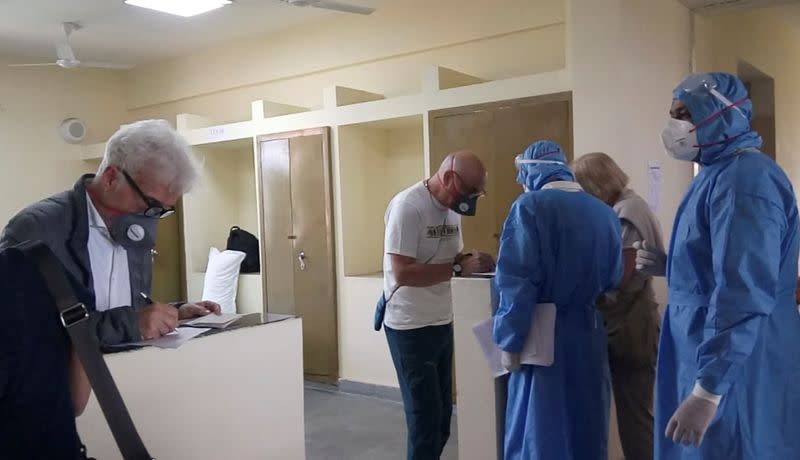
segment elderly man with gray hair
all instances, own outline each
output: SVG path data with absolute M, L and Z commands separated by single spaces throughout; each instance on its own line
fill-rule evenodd
M 96 303 L 89 316 L 101 344 L 109 345 L 159 337 L 175 329 L 179 320 L 220 312 L 220 306 L 213 302 L 162 304 L 149 301 L 152 273 L 151 250 L 154 246 L 159 219 L 171 215 L 178 199 L 192 188 L 199 175 L 199 169 L 187 142 L 164 120 L 146 120 L 124 126 L 111 137 L 107 144 L 105 154 L 96 174 L 88 174 L 81 177 L 72 189 L 30 205 L 12 218 L 0 236 L 0 249 L 16 245 L 25 241 L 41 241 L 48 245 L 72 276 L 93 292 Z

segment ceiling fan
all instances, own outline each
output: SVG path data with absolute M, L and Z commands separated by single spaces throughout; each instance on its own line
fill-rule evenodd
M 83 27 L 79 24 L 74 22 L 64 22 L 63 27 L 65 38 L 64 42 L 56 43 L 56 50 L 57 58 L 55 62 L 43 63 L 19 64 L 10 64 L 9 67 L 33 67 L 58 66 L 66 69 L 70 69 L 79 67 L 86 68 L 97 68 L 127 70 L 133 68 L 133 65 L 118 64 L 103 62 L 84 62 L 77 59 L 69 42 L 69 38 L 72 32 L 79 30 Z
M 290 5 L 300 7 L 311 7 L 332 10 L 342 12 L 359 14 L 364 15 L 368 15 L 374 12 L 375 8 L 364 7 L 335 1 L 323 0 L 279 0 Z

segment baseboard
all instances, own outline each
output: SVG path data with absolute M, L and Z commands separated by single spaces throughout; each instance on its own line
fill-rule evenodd
M 340 392 L 377 398 L 397 402 L 402 402 L 402 398 L 400 390 L 398 387 L 387 386 L 340 379 L 338 384 L 338 388 Z

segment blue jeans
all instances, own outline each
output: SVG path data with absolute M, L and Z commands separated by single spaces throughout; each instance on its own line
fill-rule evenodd
M 449 438 L 452 412 L 452 381 L 454 344 L 452 324 L 408 330 L 397 330 L 385 327 L 386 336 L 398 378 L 403 400 L 408 431 L 407 460 L 435 460 L 439 458 Z

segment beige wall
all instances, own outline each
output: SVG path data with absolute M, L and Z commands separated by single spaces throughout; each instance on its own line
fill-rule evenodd
M 782 18 L 783 8 L 770 8 L 737 15 L 715 17 L 712 22 L 713 60 L 715 70 L 736 73 L 739 61 L 745 61 L 773 78 L 775 85 L 776 159 L 795 185 L 800 184 L 800 163 L 796 159 L 800 146 L 800 83 L 800 29 L 790 27 Z
M 454 0 L 388 2 L 367 21 L 357 16 L 336 15 L 322 22 L 272 35 L 245 40 L 178 59 L 138 68 L 129 74 L 129 119 L 156 118 L 172 119 L 182 112 L 204 115 L 219 123 L 250 119 L 250 101 L 262 99 L 285 104 L 315 108 L 321 108 L 323 89 L 335 84 L 383 94 L 388 97 L 421 92 L 421 74 L 432 66 L 441 65 L 491 80 L 562 69 L 565 64 L 564 0 L 476 0 L 465 2 Z M 341 127 L 331 140 L 344 148 L 332 148 L 334 175 L 335 198 L 334 212 L 342 215 L 336 230 L 343 247 L 337 247 L 339 303 L 340 375 L 343 379 L 397 385 L 384 337 L 368 329 L 370 316 L 381 285 L 376 279 L 352 279 L 344 273 L 361 274 L 380 270 L 380 259 L 369 255 L 382 247 L 382 219 L 386 204 L 393 194 L 422 176 L 424 167 L 422 121 L 412 129 L 388 129 L 367 135 L 380 138 L 382 158 L 371 157 L 361 131 Z M 381 169 L 377 185 L 364 178 L 364 170 Z M 407 169 L 400 174 L 390 172 L 401 167 Z M 382 193 L 368 193 L 377 186 Z
M 81 118 L 87 125 L 87 141 L 99 142 L 108 138 L 125 118 L 124 81 L 121 73 L 110 71 L 71 70 L 43 68 L 27 69 L 11 69 L 6 66 L 14 59 L 0 57 L 0 227 L 24 205 L 71 187 L 80 174 L 96 170 L 96 165 L 80 161 L 81 148 L 66 143 L 60 137 L 58 129 L 62 120 L 69 117 Z
M 616 160 L 631 178 L 631 187 L 648 199 L 647 167 L 650 161 L 659 162 L 663 172 L 662 208 L 658 214 L 667 244 L 676 210 L 693 175 L 690 163 L 667 159 L 659 136 L 666 121 L 672 90 L 690 70 L 690 13 L 677 2 L 642 2 L 638 0 L 571 0 L 568 18 L 568 66 L 573 78 L 573 130 L 576 157 L 592 151 L 605 151 Z M 622 457 L 613 410 L 610 431 L 609 458 L 617 460 Z M 666 290 L 662 279 L 657 285 L 657 295 L 662 306 L 666 301 Z
M 386 161 L 386 134 L 380 129 L 355 126 L 339 127 L 341 193 L 342 233 L 343 246 L 340 250 L 344 259 L 344 270 L 346 275 L 362 275 L 382 271 L 379 256 L 382 252 L 383 242 L 383 215 L 376 211 L 385 206 L 383 187 L 383 172 Z
M 133 70 L 129 77 L 129 104 L 132 118 L 156 116 L 171 119 L 179 112 L 205 114 L 220 122 L 250 119 L 250 101 L 264 99 L 286 104 L 317 108 L 322 106 L 322 89 L 333 84 L 353 87 L 390 96 L 419 92 L 421 72 L 432 65 L 443 65 L 488 79 L 496 79 L 564 68 L 564 23 L 563 0 L 476 0 L 465 2 L 454 0 L 407 0 L 402 2 L 389 2 L 366 21 L 361 16 L 337 15 L 318 23 L 267 36 L 237 42 L 175 60 L 154 64 Z
M 690 165 L 666 159 L 658 137 L 664 123 L 671 90 L 690 68 L 690 14 L 676 2 L 647 3 L 631 0 L 549 0 L 533 2 L 526 0 L 425 1 L 410 0 L 385 6 L 368 21 L 356 16 L 337 15 L 318 23 L 264 37 L 250 39 L 136 69 L 123 79 L 114 73 L 27 71 L 15 75 L 0 69 L 0 137 L 13 148 L 3 151 L 3 172 L 12 179 L 4 182 L 0 211 L 8 215 L 14 209 L 46 193 L 64 189 L 86 166 L 76 158 L 78 152 L 59 141 L 55 129 L 62 117 L 78 115 L 89 123 L 93 141 L 103 141 L 123 119 L 164 118 L 171 120 L 181 111 L 206 115 L 219 122 L 249 119 L 251 100 L 262 99 L 293 105 L 321 107 L 323 87 L 339 84 L 393 96 L 420 92 L 420 73 L 432 65 L 448 66 L 490 80 L 568 68 L 573 84 L 575 154 L 604 149 L 621 163 L 632 179 L 632 187 L 647 196 L 647 161 L 659 161 L 664 172 L 663 208 L 660 215 L 666 235 L 691 174 Z M 340 165 L 340 201 L 353 201 L 371 187 L 351 183 L 349 178 L 358 175 L 362 158 L 369 167 L 384 167 L 386 171 L 416 162 L 419 144 L 415 133 L 382 134 L 386 157 L 373 165 L 365 148 L 334 150 L 334 166 Z M 342 377 L 361 381 L 392 383 L 393 377 L 380 371 L 373 376 L 353 354 L 373 337 L 344 346 Z M 372 285 L 363 293 L 355 285 L 343 286 L 344 270 L 340 271 L 340 303 L 374 303 Z M 361 219 L 350 220 L 347 207 L 340 203 L 334 206 L 342 215 L 345 248 L 359 243 Z M 341 341 L 350 341 L 345 331 L 361 330 L 368 321 L 360 308 L 340 317 Z M 45 169 L 44 179 L 31 181 L 6 172 L 12 168 L 26 170 Z M 415 172 L 389 184 L 383 200 L 419 174 Z M 712 50 L 707 46 L 695 53 L 695 61 L 712 62 Z M 696 36 L 709 33 L 709 24 L 702 19 L 695 23 Z M 353 272 L 373 270 L 374 262 L 357 261 Z M 779 134 L 779 159 L 788 135 L 785 123 Z M 193 269 L 201 271 L 208 248 L 201 249 Z M 340 129 L 340 146 L 359 141 L 346 140 L 353 134 Z M 380 226 L 382 211 L 363 224 Z M 713 49 L 713 63 L 731 61 Z M 224 229 L 219 228 L 213 242 L 224 245 Z M 765 58 L 750 60 L 769 74 Z M 366 239 L 370 247 L 381 245 L 378 236 Z M 230 179 L 250 189 L 232 170 Z M 128 114 L 118 103 L 127 94 Z M 57 167 L 40 168 L 47 160 L 56 161 Z M 384 348 L 375 351 L 388 360 Z M 233 195 L 247 195 L 240 188 Z M 749 52 L 765 49 L 751 46 Z
M 422 117 L 411 117 L 400 123 L 363 124 L 338 127 L 342 224 L 344 271 L 346 276 L 373 274 L 382 271 L 384 224 L 384 212 L 391 197 L 424 177 L 423 133 Z
M 631 178 L 630 186 L 647 200 L 649 195 L 648 162 L 653 161 L 659 163 L 663 172 L 662 207 L 658 214 L 667 244 L 676 211 L 692 177 L 691 164 L 667 158 L 659 136 L 667 120 L 672 90 L 690 72 L 690 12 L 677 2 L 641 2 L 637 0 L 571 0 L 569 22 L 569 66 L 573 79 L 573 127 L 576 157 L 592 151 L 604 151 L 614 158 Z M 659 300 L 662 304 L 667 300 L 663 281 L 657 288 Z
M 256 183 L 251 140 L 195 147 L 195 152 L 203 167 L 203 173 L 199 186 L 184 197 L 184 207 L 187 214 L 192 216 L 185 232 L 192 232 L 189 264 L 194 272 L 204 272 L 207 265 L 209 248 L 213 246 L 220 250 L 225 249 L 230 228 L 235 225 L 256 234 L 258 230 Z
M 644 5 L 634 0 L 572 0 L 567 13 L 561 0 L 537 2 L 506 0 L 502 8 L 493 0 L 427 2 L 412 0 L 412 4 L 386 8 L 369 23 L 353 17 L 343 17 L 276 35 L 245 41 L 132 71 L 130 78 L 131 118 L 172 117 L 181 111 L 202 114 L 220 122 L 249 119 L 250 100 L 263 99 L 299 106 L 320 107 L 323 87 L 338 84 L 393 96 L 419 92 L 421 71 L 432 65 L 448 66 L 489 80 L 559 69 L 567 65 L 573 80 L 575 155 L 603 149 L 617 159 L 631 176 L 633 187 L 647 197 L 647 161 L 657 161 L 662 165 L 664 186 L 661 219 L 667 236 L 670 232 L 674 213 L 692 174 L 690 165 L 666 159 L 659 139 L 673 87 L 690 70 L 689 12 L 675 1 Z M 388 353 L 371 337 L 353 337 L 365 324 L 363 303 L 373 305 L 377 290 L 373 280 L 364 293 L 345 283 L 344 273 L 371 272 L 374 262 L 356 258 L 353 265 L 340 262 L 340 366 L 342 378 L 378 383 L 394 380 L 381 372 L 359 367 L 355 354 L 369 343 L 388 361 Z M 356 244 L 379 247 L 380 238 L 362 234 L 358 229 L 378 225 L 382 212 L 370 219 L 348 208 L 347 201 L 355 203 L 370 184 L 350 182 L 361 168 L 350 169 L 368 154 L 353 137 L 357 133 L 341 128 L 340 152 L 334 148 L 334 166 L 340 165 L 341 201 L 333 207 L 342 214 L 343 251 L 337 251 L 339 258 Z M 429 8 L 426 15 L 417 14 L 423 3 Z M 458 21 L 452 21 L 453 8 L 459 11 Z M 380 40 L 363 40 L 364 36 L 381 36 Z M 372 158 L 361 164 L 377 166 Z

